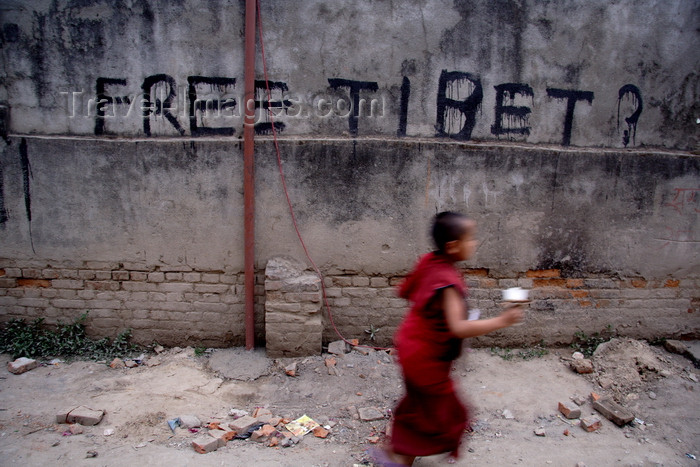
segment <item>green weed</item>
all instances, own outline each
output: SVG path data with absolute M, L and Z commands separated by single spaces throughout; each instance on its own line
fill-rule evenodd
M 543 342 L 542 342 L 532 347 L 514 351 L 509 348 L 491 347 L 490 350 L 492 354 L 500 357 L 505 360 L 511 360 L 515 359 L 530 360 L 536 358 L 540 358 L 549 353 L 548 349 L 545 347 Z
M 599 332 L 601 333 L 596 332 L 589 336 L 582 331 L 578 331 L 574 333 L 574 340 L 571 345 L 574 350 L 582 353 L 587 357 L 591 357 L 599 345 L 611 339 L 614 335 L 612 325 L 608 325 L 605 331 Z
M 132 330 L 128 329 L 120 333 L 112 342 L 109 338 L 94 340 L 87 337 L 85 333 L 85 322 L 89 313 L 85 312 L 72 323 L 65 324 L 59 321 L 54 330 L 44 326 L 44 318 L 38 318 L 28 323 L 23 319 L 14 319 L 8 322 L 6 326 L 0 330 L 0 353 L 10 353 L 14 358 L 25 357 L 30 358 L 61 357 L 65 358 L 78 357 L 96 360 L 104 360 L 139 351 L 139 347 L 129 342 Z

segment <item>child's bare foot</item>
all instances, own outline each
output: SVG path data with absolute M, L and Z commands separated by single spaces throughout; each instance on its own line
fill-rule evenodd
M 406 456 L 395 453 L 388 447 L 376 448 L 372 450 L 371 455 L 373 462 L 379 466 L 386 467 L 394 467 L 411 466 L 416 456 Z

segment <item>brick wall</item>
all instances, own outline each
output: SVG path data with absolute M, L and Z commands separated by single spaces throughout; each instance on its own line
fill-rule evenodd
M 468 269 L 463 272 L 470 291 L 469 306 L 482 310 L 482 317 L 496 316 L 500 311 L 501 289 L 519 287 L 530 289 L 531 304 L 526 311 L 526 322 L 522 325 L 472 340 L 472 345 L 481 346 L 497 345 L 504 346 L 529 345 L 544 341 L 548 345 L 570 344 L 578 330 L 590 335 L 596 332 L 610 332 L 632 337 L 651 339 L 662 337 L 700 338 L 700 280 L 667 278 L 655 280 L 632 277 L 593 276 L 582 278 L 564 278 L 558 269 L 527 271 L 514 278 L 493 278 L 487 269 Z M 358 338 L 363 343 L 371 344 L 367 331 L 372 327 L 377 330 L 374 343 L 379 346 L 391 345 L 392 336 L 407 308 L 407 303 L 396 296 L 395 286 L 402 280 L 400 276 L 374 277 L 342 275 L 325 277 L 326 293 L 335 325 L 345 339 Z M 336 340 L 337 335 L 326 315 L 324 330 L 324 342 Z
M 242 272 L 197 271 L 186 268 L 146 267 L 140 264 L 91 262 L 71 264 L 43 264 L 5 260 L 0 262 L 0 320 L 45 317 L 47 323 L 69 322 L 89 309 L 87 328 L 90 335 L 113 337 L 126 328 L 132 328 L 134 341 L 144 344 L 224 346 L 244 345 L 245 340 L 244 317 L 244 278 Z M 543 341 L 547 344 L 568 344 L 578 330 L 590 334 L 607 330 L 635 338 L 700 338 L 700 279 L 691 279 L 594 276 L 579 278 L 563 278 L 559 270 L 532 270 L 510 278 L 492 277 L 487 269 L 465 269 L 465 278 L 470 288 L 469 306 L 482 309 L 482 317 L 494 316 L 499 312 L 500 290 L 515 286 L 531 289 L 531 303 L 525 324 L 472 340 L 472 345 L 492 345 L 511 346 L 537 343 Z M 396 296 L 395 286 L 402 280 L 399 276 L 329 275 L 324 278 L 325 291 L 335 325 L 343 337 L 381 346 L 389 345 L 398 324 L 406 311 L 406 302 Z M 264 344 L 264 274 L 261 270 L 256 277 L 256 345 Z M 323 343 L 339 339 L 323 306 Z M 366 331 L 371 328 L 376 330 L 374 342 Z
M 187 267 L 148 267 L 140 264 L 101 262 L 46 264 L 0 260 L 0 320 L 5 321 L 15 318 L 30 320 L 41 317 L 49 324 L 71 322 L 88 310 L 87 331 L 89 335 L 113 337 L 128 327 L 132 330 L 132 340 L 141 344 L 188 345 L 220 346 L 243 345 L 245 341 L 244 316 L 244 276 L 242 272 L 209 271 L 197 271 Z M 263 276 L 259 274 L 256 278 L 256 341 L 264 342 L 263 318 L 264 295 Z

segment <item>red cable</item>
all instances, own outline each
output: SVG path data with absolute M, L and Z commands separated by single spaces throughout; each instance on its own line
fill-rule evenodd
M 350 345 L 354 345 L 341 335 L 334 322 L 331 310 L 327 298 L 323 275 L 313 260 L 307 248 L 299 229 L 287 187 L 286 180 L 282 166 L 281 155 L 278 142 L 271 102 L 271 94 L 267 72 L 261 13 L 260 0 L 256 0 L 256 4 L 261 51 L 264 79 L 266 86 L 268 106 L 268 111 L 277 159 L 281 182 L 288 206 L 291 218 L 298 238 L 307 258 L 320 280 L 323 299 L 331 325 L 341 340 Z M 389 350 L 389 348 L 381 347 L 375 347 L 362 345 L 358 347 L 368 347 L 377 350 Z

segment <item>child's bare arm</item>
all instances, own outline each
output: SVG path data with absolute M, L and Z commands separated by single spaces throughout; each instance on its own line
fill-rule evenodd
M 509 308 L 497 317 L 481 320 L 468 321 L 465 317 L 465 308 L 464 301 L 458 292 L 454 288 L 450 287 L 443 291 L 443 306 L 448 327 L 453 334 L 460 338 L 466 338 L 480 336 L 517 323 L 522 320 L 523 314 L 521 306 L 514 306 Z

